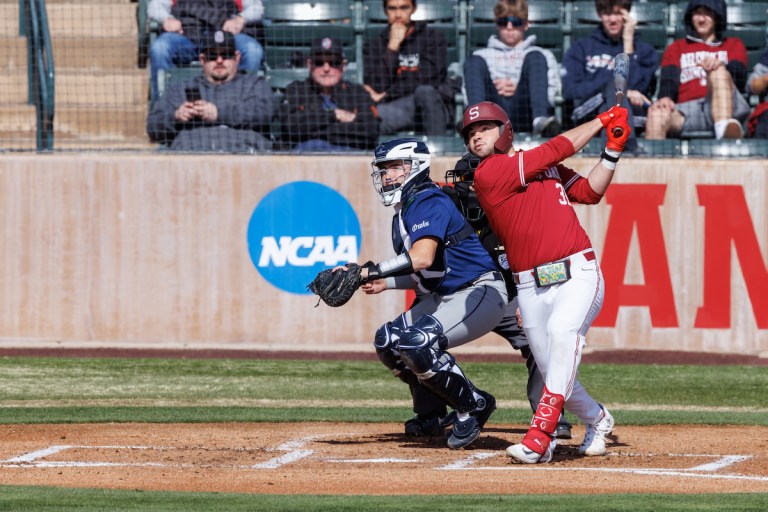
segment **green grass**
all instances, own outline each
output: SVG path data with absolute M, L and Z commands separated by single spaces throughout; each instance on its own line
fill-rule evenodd
M 149 422 L 291 422 L 310 421 L 401 422 L 410 415 L 408 388 L 376 362 L 340 361 L 0 358 L 0 423 Z M 577 495 L 559 496 L 525 495 L 475 496 L 291 496 L 131 491 L 0 486 L 0 511 L 295 511 L 360 511 L 371 510 L 488 511 L 513 510 L 557 512 L 590 511 L 768 511 L 767 494 L 698 495 Z M 580 379 L 593 396 L 609 405 L 618 423 L 625 425 L 679 424 L 746 425 L 768 425 L 768 367 L 706 366 L 582 365 Z M 494 422 L 526 423 L 531 419 L 525 396 L 526 370 L 522 364 L 475 363 L 462 366 L 478 387 L 491 391 L 500 401 L 515 404 L 500 407 L 493 417 Z
M 0 486 L 0 510 L 7 512 L 43 511 L 48 512 L 77 511 L 81 512 L 124 511 L 160 512 L 221 511 L 233 512 L 270 511 L 278 512 L 291 511 L 312 512 L 316 511 L 357 512 L 373 510 L 398 512 L 403 510 L 481 512 L 501 511 L 552 512 L 568 512 L 592 510 L 607 512 L 655 512 L 659 511 L 734 512 L 750 511 L 763 512 L 768 508 L 768 496 L 761 494 L 666 495 L 662 494 L 545 496 L 539 495 L 473 495 L 384 497 L 380 496 L 256 495 L 216 493 L 157 492 Z
M 410 413 L 408 388 L 377 362 L 340 361 L 110 359 L 0 358 L 0 423 L 121 422 L 322 421 L 401 421 Z M 678 423 L 768 425 L 768 367 L 706 366 L 582 365 L 580 379 L 594 397 L 609 405 L 617 420 L 624 424 L 673 424 Z M 473 363 L 462 366 L 478 387 L 491 391 L 499 399 L 516 405 L 499 409 L 493 419 L 504 422 L 527 422 L 530 414 L 525 397 L 526 371 L 523 364 Z

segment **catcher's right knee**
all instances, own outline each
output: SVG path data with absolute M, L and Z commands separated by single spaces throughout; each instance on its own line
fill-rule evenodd
M 377 355 L 381 362 L 398 378 L 409 384 L 416 384 L 418 381 L 415 375 L 410 371 L 402 360 L 400 352 L 396 347 L 405 327 L 405 322 L 403 314 L 392 322 L 388 322 L 379 327 L 375 334 L 374 345 Z

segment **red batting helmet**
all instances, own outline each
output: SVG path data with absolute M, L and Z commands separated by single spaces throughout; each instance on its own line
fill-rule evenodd
M 500 137 L 495 144 L 494 147 L 498 153 L 507 153 L 512 146 L 514 134 L 511 122 L 505 111 L 498 105 L 489 101 L 484 101 L 471 106 L 464 111 L 461 134 L 464 139 L 465 143 L 469 143 L 468 138 L 469 127 L 476 122 L 485 121 L 491 121 L 499 123 L 500 127 Z

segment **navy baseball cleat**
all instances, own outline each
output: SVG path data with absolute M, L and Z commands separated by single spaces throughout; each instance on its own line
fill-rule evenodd
M 448 441 L 449 448 L 454 449 L 459 449 L 467 447 L 478 438 L 482 429 L 489 418 L 496 408 L 496 399 L 490 394 L 483 391 L 477 391 L 482 397 L 478 402 L 478 408 L 470 414 L 466 420 L 462 421 L 457 418 L 454 422 L 452 431 Z
M 568 440 L 572 439 L 572 427 L 570 423 L 563 421 L 558 423 L 554 434 L 557 439 Z
M 430 436 L 441 436 L 445 435 L 445 429 L 441 424 L 443 418 L 436 414 L 432 414 L 424 415 L 418 414 L 404 423 L 406 437 L 407 436 L 419 437 Z

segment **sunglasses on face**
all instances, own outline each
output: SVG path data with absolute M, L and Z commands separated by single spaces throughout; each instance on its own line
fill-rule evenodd
M 206 52 L 205 55 L 206 60 L 213 61 L 217 60 L 219 56 L 220 57 L 225 60 L 232 59 L 235 57 L 235 52 L 226 51 L 220 52 L 216 52 Z
M 506 17 L 496 18 L 496 25 L 500 27 L 506 27 L 509 22 L 514 27 L 518 28 L 523 26 L 526 21 L 522 19 L 514 16 L 510 16 Z
M 313 57 L 313 65 L 316 67 L 323 67 L 327 63 L 330 67 L 335 68 L 342 68 L 342 60 L 337 58 L 330 59 L 321 57 Z

